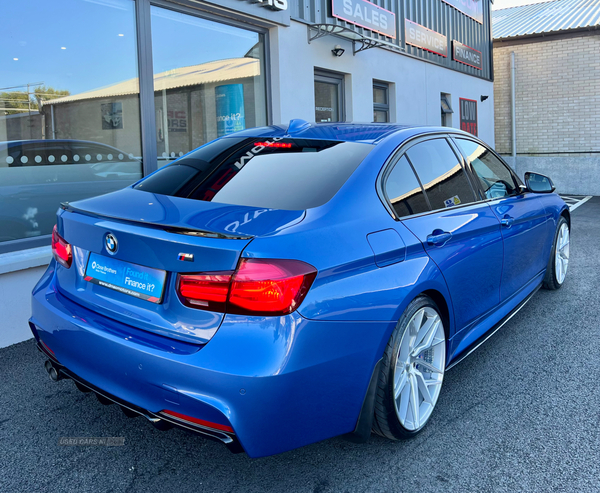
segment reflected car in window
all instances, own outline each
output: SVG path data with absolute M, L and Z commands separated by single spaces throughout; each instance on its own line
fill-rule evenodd
M 50 234 L 55 221 L 55 214 L 61 202 L 77 200 L 117 190 L 141 178 L 142 173 L 141 160 L 116 148 L 99 143 L 76 140 L 27 140 L 19 141 L 0 142 L 0 223 L 2 227 L 0 234 L 0 241 L 6 241 Z
M 367 440 L 372 431 L 393 441 L 414 436 L 427 425 L 439 399 L 446 370 L 461 361 L 497 330 L 541 288 L 559 289 L 565 281 L 569 257 L 570 211 L 548 178 L 528 172 L 524 183 L 487 144 L 460 130 L 380 124 L 313 124 L 295 120 L 286 125 L 256 128 L 228 135 L 196 149 L 131 186 L 110 194 L 62 205 L 53 235 L 54 259 L 33 292 L 31 328 L 52 380 L 71 379 L 80 390 L 94 392 L 103 403 L 117 403 L 128 416 L 142 416 L 161 429 L 179 425 L 255 457 L 271 455 L 339 435 L 352 433 L 357 440 Z

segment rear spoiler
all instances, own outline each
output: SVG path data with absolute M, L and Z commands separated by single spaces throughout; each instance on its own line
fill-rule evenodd
M 255 238 L 252 236 L 233 235 L 192 228 L 165 227 L 164 225 L 145 221 L 125 220 L 121 218 L 113 216 L 94 213 L 75 207 L 68 202 L 62 202 L 59 207 L 68 212 L 73 212 L 93 217 L 104 218 L 120 222 L 134 223 L 146 226 L 150 226 L 164 230 L 172 233 L 200 237 L 223 239 L 242 240 L 249 240 Z

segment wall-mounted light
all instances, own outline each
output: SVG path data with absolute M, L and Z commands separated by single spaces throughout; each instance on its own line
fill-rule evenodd
M 344 53 L 345 51 L 340 45 L 336 45 L 334 48 L 334 49 L 331 50 L 333 55 L 337 57 L 341 57 Z
M 489 96 L 487 95 L 481 95 L 480 97 L 480 101 L 483 102 L 489 98 Z

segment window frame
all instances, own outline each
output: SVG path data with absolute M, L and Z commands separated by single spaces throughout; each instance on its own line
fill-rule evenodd
M 376 122 L 379 123 L 390 123 L 390 84 L 385 82 L 373 79 L 373 89 L 377 88 L 385 90 L 385 96 L 386 102 L 385 104 L 373 102 L 373 111 L 384 111 L 386 114 L 386 122 Z
M 269 29 L 273 24 L 256 19 L 250 20 L 248 15 L 228 11 L 226 16 L 216 8 L 212 8 L 208 5 L 201 5 L 189 0 L 179 0 L 177 4 L 167 0 L 133 0 L 134 4 L 135 31 L 137 48 L 137 69 L 139 89 L 140 131 L 142 164 L 142 177 L 147 176 L 158 169 L 154 93 L 154 73 L 152 49 L 151 18 L 151 7 L 155 6 L 253 32 L 263 36 L 264 44 L 264 64 L 265 86 L 266 118 L 267 125 L 273 125 L 271 70 L 271 45 Z M 40 247 L 50 246 L 51 234 L 0 242 L 0 255 Z M 345 116 L 345 109 L 342 104 L 341 108 Z M 342 90 L 345 85 L 342 78 Z
M 481 202 L 489 202 L 517 197 L 528 193 L 522 181 L 514 171 L 492 148 L 477 138 L 469 134 L 468 136 L 461 134 L 450 135 L 450 138 L 457 150 L 463 158 L 466 168 L 471 176 L 472 180 L 471 180 L 475 185 L 481 198 Z M 472 164 L 468 158 L 464 153 L 456 139 L 461 139 L 473 142 L 483 147 L 495 157 L 509 172 L 516 184 L 516 187 L 519 192 L 506 197 L 488 198 L 485 195 L 485 191 L 481 185 L 481 181 L 475 170 L 473 169 Z
M 326 122 L 316 122 L 316 93 L 315 96 L 315 102 L 314 106 L 315 114 L 315 123 L 342 123 L 346 122 L 345 97 L 345 75 L 341 73 L 322 69 L 315 67 L 314 70 L 314 82 L 320 82 L 338 85 L 338 121 Z M 314 92 L 314 83 L 313 85 L 313 94 Z
M 480 189 L 478 177 L 474 184 L 474 178 L 470 165 L 453 139 L 453 135 L 463 137 L 463 133 L 437 132 L 417 135 L 408 139 L 399 145 L 386 161 L 382 167 L 376 179 L 376 192 L 385 209 L 395 221 L 402 221 L 408 219 L 437 213 L 447 210 L 467 207 L 498 199 L 482 199 L 483 195 Z M 419 176 L 406 152 L 413 146 L 425 141 L 439 139 L 441 138 L 445 140 L 455 154 L 464 171 L 474 196 L 474 201 L 442 209 L 432 209 L 426 192 Z M 405 155 L 418 181 L 430 207 L 429 211 L 419 213 L 406 216 L 398 217 L 385 192 L 385 181 L 400 158 Z M 476 138 L 468 138 L 489 149 L 490 148 Z M 493 153 L 497 158 L 497 153 Z

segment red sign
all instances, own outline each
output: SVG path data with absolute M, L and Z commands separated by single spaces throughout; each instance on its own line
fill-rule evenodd
M 477 101 L 473 100 L 460 98 L 459 100 L 460 112 L 460 126 L 461 130 L 465 131 L 472 134 L 476 136 L 478 135 L 478 126 L 477 105 Z

